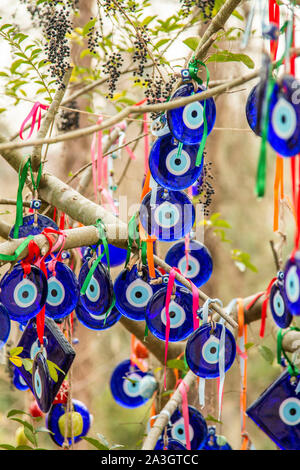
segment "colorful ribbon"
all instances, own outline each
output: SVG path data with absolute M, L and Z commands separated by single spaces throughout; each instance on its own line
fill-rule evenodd
M 28 140 L 31 136 L 34 130 L 37 117 L 37 113 L 38 115 L 38 120 L 37 127 L 38 131 L 40 129 L 41 119 L 41 110 L 48 110 L 49 106 L 43 104 L 39 102 L 36 102 L 33 106 L 30 112 L 25 119 L 21 125 L 19 135 L 22 140 L 24 140 L 23 133 L 26 124 L 31 118 L 31 123 L 30 130 L 29 134 L 25 140 Z

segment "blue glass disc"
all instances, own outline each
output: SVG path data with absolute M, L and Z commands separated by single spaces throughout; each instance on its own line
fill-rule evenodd
M 46 358 L 42 352 L 38 352 L 35 357 L 33 361 L 32 370 L 32 389 L 37 403 L 41 411 L 47 413 L 52 405 L 53 397 L 51 391 L 51 378 Z
M 188 263 L 188 270 L 186 271 L 185 241 L 179 241 L 172 246 L 168 251 L 165 258 L 166 263 L 179 269 L 186 278 L 191 280 L 198 288 L 208 281 L 212 273 L 213 267 L 213 263 L 211 255 L 208 249 L 201 243 L 195 240 L 190 240 L 189 244 Z
M 37 235 L 41 233 L 45 228 L 49 227 L 58 230 L 58 226 L 53 220 L 48 217 L 44 215 L 38 214 L 37 217 L 37 225 L 34 225 L 34 214 L 30 214 L 23 217 L 23 224 L 19 228 L 19 238 L 27 237 L 29 235 Z M 10 237 L 13 238 L 14 226 L 13 226 L 9 234 Z
M 168 439 L 168 445 L 166 450 L 186 450 L 186 448 L 180 441 L 173 439 Z M 162 438 L 158 440 L 154 449 L 155 450 L 164 450 L 164 441 Z
M 289 372 L 285 371 L 270 385 L 246 411 L 247 414 L 260 428 L 282 450 L 300 450 L 300 402 L 298 390 L 299 386 L 300 375 L 298 375 L 294 383 L 291 383 Z
M 111 267 L 115 267 L 124 264 L 126 259 L 127 254 L 127 250 L 122 248 L 120 248 L 110 244 L 108 244 L 108 245 L 110 264 Z M 107 265 L 106 255 L 105 253 L 101 261 L 103 264 Z M 103 251 L 103 247 L 101 244 L 101 254 Z
M 271 288 L 269 301 L 270 303 L 270 308 L 273 318 L 275 322 L 279 328 L 287 328 L 291 324 L 293 317 L 289 311 L 286 304 L 285 299 L 283 287 L 278 285 L 275 283 Z
M 24 391 L 29 389 L 28 385 L 27 384 L 20 373 L 19 372 L 17 368 L 14 368 L 13 383 L 15 387 L 19 390 Z
M 162 284 L 150 284 L 150 277 L 148 272 L 144 272 L 142 277 L 138 273 L 136 264 L 130 271 L 126 269 L 122 270 L 114 282 L 114 289 L 116 300 L 116 306 L 121 313 L 126 317 L 133 320 L 140 321 L 145 320 L 146 310 L 147 305 L 152 296 L 162 287 Z M 157 270 L 156 273 L 157 277 L 160 277 L 159 273 Z
M 265 93 L 266 88 L 265 86 L 263 90 L 261 83 L 253 87 L 248 97 L 246 104 L 246 116 L 248 123 L 250 127 L 256 135 L 261 136 L 261 121 L 260 121 L 262 113 L 262 104 Z
M 300 315 L 300 251 L 297 251 L 294 260 L 290 259 L 287 262 L 284 269 L 284 294 L 285 302 L 289 311 L 292 315 Z
M 8 312 L 5 306 L 1 303 L 0 304 L 0 350 L 5 344 L 9 336 L 11 328 L 11 323 Z
M 205 101 L 206 101 L 205 115 L 207 122 L 207 135 L 209 135 L 213 128 L 216 117 L 216 106 L 213 97 L 203 101 L 196 101 L 185 106 L 170 110 L 167 111 L 167 120 L 170 131 L 176 139 L 185 144 L 190 145 L 199 144 L 202 139 L 204 131 L 203 107 Z M 192 95 L 194 92 L 193 84 L 187 83 L 180 86 L 172 96 L 171 100 L 186 97 Z M 198 89 L 195 93 L 200 93 L 206 90 L 205 86 L 198 85 Z
M 83 307 L 89 312 L 98 316 L 101 314 L 106 312 L 110 306 L 113 300 L 113 285 L 107 268 L 100 261 L 94 272 L 85 294 L 80 296 L 80 300 Z M 81 267 L 78 279 L 80 290 L 90 269 L 87 260 Z
M 195 217 L 195 210 L 189 198 L 184 192 L 178 191 L 168 191 L 161 188 L 157 191 L 156 203 L 152 208 L 150 204 L 151 192 L 145 195 L 140 207 L 140 221 L 147 234 L 156 236 L 158 240 L 165 241 L 171 241 L 183 238 L 188 233 L 189 233 L 194 223 Z
M 111 377 L 110 382 L 110 386 L 111 392 L 115 401 L 121 406 L 127 408 L 135 408 L 141 406 L 149 400 L 143 397 L 139 394 L 139 382 L 147 373 L 142 372 L 136 365 L 131 366 L 130 360 L 123 360 L 114 370 Z
M 198 376 L 207 379 L 219 377 L 219 357 L 220 339 L 223 326 L 217 323 L 212 334 L 211 333 L 211 323 L 207 323 L 199 327 L 187 341 L 185 353 L 187 363 L 191 370 Z M 236 354 L 236 345 L 234 337 L 230 331 L 226 327 L 225 334 L 225 371 L 227 371 L 233 364 Z
M 199 145 L 183 145 L 182 150 L 178 155 L 178 143 L 175 143 L 172 134 L 167 135 L 159 138 L 153 143 L 149 157 L 149 166 L 151 174 L 154 179 L 161 187 L 173 190 L 181 190 L 187 188 L 193 184 L 201 174 L 204 160 L 202 157 L 201 166 L 195 166 Z
M 110 313 L 106 316 L 106 312 L 99 315 L 91 313 L 85 309 L 80 300 L 79 300 L 75 309 L 78 320 L 86 327 L 93 330 L 105 330 L 111 327 L 118 322 L 121 317 L 121 313 L 117 309 L 116 307 L 113 307 Z M 105 322 L 105 317 L 107 318 Z
M 1 290 L 0 299 L 3 304 L 6 308 L 11 319 L 23 323 L 27 321 L 39 313 L 42 308 L 45 304 L 48 290 L 46 277 L 40 269 L 32 264 L 31 271 L 24 279 L 24 272 L 22 266 L 18 263 L 10 273 L 6 273 L 0 282 L 0 286 Z
M 202 448 L 205 444 L 207 437 L 207 425 L 205 420 L 201 413 L 195 408 L 191 406 L 188 406 L 189 420 L 189 433 L 191 448 L 191 450 L 198 450 Z M 168 429 L 167 434 L 170 439 L 174 439 L 180 442 L 186 447 L 186 439 L 184 425 L 184 421 L 182 413 L 177 409 L 173 414 L 170 419 L 170 423 L 171 425 Z
M 175 300 L 171 300 L 169 306 L 170 324 L 169 341 L 172 342 L 180 341 L 186 339 L 193 331 L 193 319 L 192 308 L 193 298 L 191 292 L 185 288 L 177 285 L 176 290 L 176 296 Z M 147 306 L 146 317 L 146 322 L 151 333 L 158 338 L 164 341 L 166 334 L 166 316 L 165 309 L 167 288 L 163 287 L 152 297 Z
M 50 271 L 47 264 L 48 284 L 48 294 L 47 296 L 45 314 L 49 317 L 54 319 L 63 318 L 71 313 L 76 306 L 79 298 L 79 286 L 77 278 L 73 271 L 65 264 L 61 262 L 56 262 L 55 267 L 55 271 L 56 275 L 54 276 L 52 271 Z
M 299 99 L 294 99 L 295 96 L 299 96 L 300 88 L 300 82 L 298 81 L 292 76 L 285 75 L 282 79 L 280 86 L 276 85 L 272 94 L 270 105 L 270 117 L 268 135 L 268 141 L 274 150 L 283 156 L 289 157 L 298 154 L 300 151 L 300 104 Z
M 49 433 L 52 439 L 57 445 L 62 447 L 64 442 L 64 436 L 61 432 L 59 426 L 59 419 L 65 414 L 66 410 L 64 404 L 56 404 L 52 406 L 49 412 L 46 416 L 46 426 L 53 434 Z M 87 435 L 91 425 L 91 416 L 87 408 L 83 403 L 78 400 L 73 399 L 72 402 L 73 412 L 78 413 L 81 415 L 82 430 L 81 430 L 80 434 L 74 436 L 74 444 L 81 440 L 82 437 Z M 69 445 L 71 445 L 71 438 L 68 438 Z
M 296 102 L 300 100 L 293 100 L 293 96 L 299 95 L 300 83 L 292 76 L 285 75 L 280 83 L 275 84 L 270 100 L 269 108 L 268 141 L 272 148 L 282 156 L 287 157 L 293 156 L 299 153 L 300 149 L 300 103 Z M 266 85 L 261 91 L 263 99 L 259 98 L 259 85 L 256 85 L 251 91 L 247 101 L 246 110 L 246 114 L 248 122 L 251 128 L 257 135 L 261 135 L 259 127 L 263 126 L 263 122 L 257 124 L 258 116 L 262 115 L 263 100 L 266 93 Z

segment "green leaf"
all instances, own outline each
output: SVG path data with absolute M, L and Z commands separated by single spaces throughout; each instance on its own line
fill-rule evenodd
M 187 370 L 187 368 L 185 362 L 183 360 L 173 359 L 167 361 L 167 367 L 180 370 L 183 371 Z
M 162 39 L 157 42 L 154 47 L 154 49 L 158 49 L 162 46 L 167 43 L 172 39 L 169 38 L 164 38 L 166 39 Z
M 22 347 L 14 347 L 16 348 L 12 348 L 10 351 L 10 356 L 17 356 L 22 352 L 24 348 Z
M 24 425 L 24 433 L 26 437 L 36 448 L 37 445 L 37 441 L 34 432 L 26 426 L 26 428 Z
M 215 418 L 211 415 L 209 415 L 204 419 L 207 421 L 209 421 L 217 423 L 223 424 L 222 422 Z
M 35 433 L 39 433 L 39 432 L 51 434 L 53 435 L 54 433 L 47 428 L 43 426 L 42 426 L 40 427 L 39 427 L 35 429 Z
M 58 378 L 57 370 L 58 370 L 65 375 L 65 372 L 61 369 L 53 362 L 49 360 L 47 360 L 47 362 L 49 370 L 50 375 L 53 381 L 57 382 Z
M 12 74 L 16 72 L 17 68 L 22 64 L 24 63 L 24 59 L 19 59 L 15 61 L 11 64 L 10 70 Z
M 109 447 L 106 446 L 102 444 L 96 439 L 84 436 L 84 437 L 81 438 L 85 440 L 89 443 L 95 447 L 99 450 L 110 450 Z
M 16 448 L 14 446 L 7 444 L 0 444 L 0 448 L 7 450 L 15 450 Z
M 102 444 L 108 448 L 109 448 L 109 444 L 105 437 L 99 433 L 97 433 L 97 436 L 99 440 Z
M 34 429 L 32 425 L 26 421 L 24 420 L 22 420 L 18 418 L 11 418 L 12 421 L 15 421 L 23 425 L 24 427 L 24 431 L 26 427 L 28 429 L 33 433 L 34 431 Z
M 34 450 L 34 448 L 26 445 L 23 445 L 16 447 L 15 450 Z
M 13 356 L 15 357 L 10 357 L 9 360 L 17 367 L 22 367 L 22 359 L 16 356 L 17 357 Z
M 213 62 L 232 62 L 232 61 L 244 63 L 248 68 L 253 69 L 255 66 L 254 62 L 248 55 L 240 53 L 233 53 L 229 51 L 225 50 L 223 50 L 211 55 L 207 60 L 206 63 Z
M 197 47 L 200 40 L 201 39 L 197 36 L 195 37 L 190 37 L 184 40 L 183 41 L 184 44 L 194 51 L 195 51 Z
M 28 38 L 28 35 L 22 33 L 19 33 L 15 34 L 13 38 L 14 40 L 14 41 L 18 42 L 19 45 L 22 41 L 23 41 Z
M 261 355 L 268 363 L 272 365 L 274 360 L 274 354 L 268 347 L 261 345 L 258 348 L 258 350 Z
M 245 344 L 245 350 L 247 350 L 254 346 L 255 344 L 256 343 L 249 342 Z
M 93 18 L 92 20 L 88 21 L 84 27 L 83 27 L 82 31 L 82 35 L 84 36 L 88 33 L 90 28 L 94 27 L 97 20 L 97 18 Z
M 33 360 L 25 358 L 23 358 L 22 360 L 23 364 L 23 368 L 24 367 L 26 371 L 31 372 L 32 370 Z
M 7 418 L 11 418 L 13 416 L 17 415 L 24 414 L 28 416 L 31 416 L 28 413 L 22 410 L 17 409 L 13 409 L 9 411 L 7 415 Z

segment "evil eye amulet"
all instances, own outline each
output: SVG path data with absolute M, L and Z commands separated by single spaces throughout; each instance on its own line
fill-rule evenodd
M 195 166 L 198 152 L 198 145 L 183 145 L 182 149 L 178 151 L 178 144 L 175 143 L 172 134 L 168 134 L 168 135 L 158 138 L 152 146 L 149 158 L 149 166 L 151 174 L 154 179 L 161 187 L 173 190 L 181 190 L 187 188 L 193 184 L 201 174 L 204 160 L 203 158 L 200 166 Z
M 61 262 L 55 262 L 55 276 L 53 271 L 49 270 L 49 264 L 47 265 L 48 283 L 48 294 L 47 296 L 45 314 L 49 317 L 55 319 L 64 317 L 70 314 L 74 309 L 77 304 L 79 297 L 79 286 L 77 278 L 72 270 L 65 264 Z
M 32 372 L 32 389 L 37 403 L 41 411 L 47 413 L 51 406 L 53 397 L 51 391 L 51 378 L 46 358 L 42 352 L 38 352 L 35 357 L 33 361 Z
M 59 446 L 63 446 L 65 438 L 65 426 L 67 425 L 67 438 L 69 445 L 71 445 L 72 435 L 70 427 L 67 423 L 68 418 L 67 416 L 65 404 L 56 404 L 51 407 L 49 412 L 46 416 L 46 426 L 49 431 L 51 431 L 50 436 L 53 441 Z M 72 414 L 74 443 L 76 443 L 88 434 L 91 424 L 91 416 L 86 406 L 79 400 L 72 399 Z
M 262 112 L 263 100 L 265 96 L 266 87 L 265 83 L 260 82 L 259 84 L 253 87 L 247 99 L 246 106 L 246 116 L 248 123 L 250 127 L 256 135 L 261 136 L 261 124 Z
M 15 387 L 19 390 L 24 391 L 29 389 L 28 385 L 27 384 L 20 373 L 17 368 L 14 368 L 13 383 Z
M 285 371 L 272 383 L 246 411 L 247 415 L 259 426 L 261 430 L 267 434 L 269 438 L 273 440 L 278 447 L 283 450 L 300 450 L 300 408 L 299 385 L 300 375 L 297 376 L 295 381 L 291 382 L 291 378 L 287 370 Z
M 149 235 L 156 236 L 158 240 L 165 241 L 170 241 L 183 238 L 192 228 L 195 218 L 195 210 L 189 198 L 184 192 L 178 191 L 168 191 L 161 188 L 157 191 L 156 203 L 151 207 L 151 191 L 144 198 L 140 207 L 140 221 L 144 229 Z
M 286 304 L 289 311 L 292 315 L 300 315 L 300 251 L 297 251 L 294 260 L 290 259 L 286 263 L 284 271 L 284 292 Z
M 122 315 L 121 314 L 116 307 L 113 307 L 109 313 L 104 312 L 103 314 L 92 313 L 84 307 L 79 299 L 75 310 L 76 312 L 77 319 L 86 327 L 93 330 L 105 330 L 111 327 L 118 322 Z
M 36 216 L 33 213 L 24 217 L 23 218 L 23 222 L 19 229 L 19 233 L 18 238 L 24 238 L 30 235 L 36 235 L 41 233 L 44 229 L 49 227 L 55 229 L 53 230 L 58 230 L 58 226 L 53 220 L 48 217 L 44 215 L 39 214 Z M 13 238 L 14 226 L 13 226 L 9 234 L 10 237 Z M 37 219 L 37 223 L 35 223 L 35 216 Z
M 270 308 L 273 318 L 275 322 L 279 328 L 287 328 L 291 324 L 293 317 L 289 311 L 287 307 L 283 288 L 275 283 L 274 283 L 271 289 L 269 301 L 270 301 Z
M 219 377 L 219 363 L 220 341 L 222 330 L 222 328 L 225 328 L 225 371 L 227 371 L 233 364 L 236 354 L 236 344 L 232 333 L 222 325 L 217 323 L 213 331 L 210 323 L 205 323 L 194 332 L 187 342 L 185 352 L 187 364 L 194 373 L 198 376 L 207 379 Z
M 179 286 L 176 289 L 176 296 L 175 300 L 171 300 L 169 304 L 170 329 L 169 334 L 169 341 L 172 342 L 180 341 L 185 339 L 193 332 L 193 316 L 192 311 L 193 297 L 189 290 L 183 287 Z M 149 329 L 153 335 L 162 340 L 165 340 L 166 336 L 167 317 L 166 314 L 166 300 L 167 288 L 163 286 L 151 299 L 147 306 L 146 321 Z
M 110 387 L 113 398 L 120 406 L 127 408 L 135 408 L 144 404 L 148 399 L 140 395 L 140 382 L 146 374 L 140 370 L 137 366 L 131 364 L 131 360 L 125 360 L 118 365 L 113 371 L 110 382 Z
M 176 139 L 185 144 L 190 145 L 199 144 L 202 139 L 204 131 L 204 104 L 205 102 L 205 114 L 207 122 L 207 135 L 209 135 L 213 128 L 216 117 L 216 107 L 213 98 L 210 98 L 204 101 L 196 101 L 181 107 L 167 111 L 167 118 L 170 131 Z M 187 83 L 180 86 L 172 96 L 171 100 L 187 97 L 194 94 L 194 89 L 193 84 Z M 198 85 L 198 89 L 195 93 L 199 94 L 206 90 L 205 86 Z
M 0 349 L 4 346 L 8 339 L 10 333 L 11 327 L 11 323 L 9 315 L 7 310 L 5 306 L 1 303 L 0 304 Z
M 168 439 L 167 443 L 167 447 L 165 449 L 164 440 L 163 438 L 162 438 L 158 440 L 154 449 L 155 450 L 186 450 L 186 448 L 180 441 L 173 439 Z
M 151 279 L 148 272 L 141 274 L 138 273 L 136 264 L 129 272 L 127 269 L 122 270 L 114 282 L 114 289 L 116 301 L 116 306 L 121 313 L 126 317 L 133 320 L 140 321 L 145 320 L 146 308 L 149 301 L 158 290 L 162 288 L 162 284 L 150 284 Z M 157 278 L 160 274 L 156 271 Z
M 47 280 L 45 275 L 38 267 L 31 265 L 30 273 L 24 277 L 24 272 L 22 267 L 20 264 L 15 266 L 11 272 L 6 274 L 1 280 L 0 285 L 1 290 L 0 299 L 3 304 L 6 308 L 11 319 L 23 323 L 27 321 L 39 313 L 45 304 L 48 291 Z
M 294 77 L 286 75 L 281 81 L 280 85 L 276 84 L 270 100 L 270 113 L 269 118 L 268 141 L 272 148 L 281 155 L 287 157 L 294 156 L 300 152 L 300 82 L 295 79 Z
M 115 267 L 125 263 L 126 258 L 127 254 L 127 250 L 122 248 L 116 247 L 110 244 L 108 244 L 109 257 L 110 265 L 111 267 Z M 101 260 L 103 264 L 107 265 L 106 253 Z M 101 254 L 104 250 L 102 244 L 101 246 Z
M 188 267 L 187 264 L 185 249 L 185 241 L 179 241 L 172 246 L 168 251 L 165 259 L 166 263 L 174 267 L 177 267 L 186 278 L 191 280 L 198 288 L 207 282 L 211 276 L 213 268 L 213 263 L 211 255 L 208 249 L 201 243 L 195 240 L 190 240 L 188 250 Z
M 109 308 L 113 300 L 113 285 L 107 268 L 100 262 L 97 266 L 93 274 L 86 290 L 85 294 L 79 296 L 83 306 L 86 310 L 93 314 L 99 315 L 106 312 Z M 80 288 L 81 288 L 90 270 L 90 268 L 87 260 L 81 267 L 78 279 Z
M 191 450 L 197 450 L 202 448 L 205 444 L 207 437 L 207 425 L 205 419 L 197 409 L 191 406 L 188 406 L 189 422 L 189 438 L 191 446 Z M 167 432 L 169 438 L 174 439 L 178 441 L 186 447 L 186 440 L 184 424 L 184 419 L 182 413 L 177 409 L 173 414 L 170 419 L 170 426 Z

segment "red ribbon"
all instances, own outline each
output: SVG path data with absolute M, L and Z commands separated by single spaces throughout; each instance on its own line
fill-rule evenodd
M 21 125 L 19 135 L 22 140 L 24 140 L 23 133 L 26 124 L 31 118 L 31 125 L 29 134 L 25 140 L 28 140 L 31 136 L 34 130 L 36 121 L 38 114 L 38 121 L 37 126 L 38 130 L 40 129 L 41 119 L 41 109 L 46 110 L 50 107 L 47 105 L 45 105 L 39 102 L 36 102 L 33 106 L 30 112 L 25 119 Z
M 280 9 L 278 4 L 277 4 L 275 0 L 269 0 L 269 21 L 270 23 L 274 23 L 279 29 L 280 23 Z M 278 39 L 274 40 L 270 40 L 270 50 L 273 58 L 275 59 L 277 54 L 278 46 Z
M 265 296 L 265 298 L 262 305 L 261 315 L 261 319 L 260 336 L 262 339 L 264 336 L 265 330 L 265 326 L 267 315 L 267 308 L 271 289 L 274 283 L 277 279 L 277 276 L 270 281 L 270 282 L 266 290 L 266 291 L 260 293 L 256 295 L 254 299 L 246 306 L 246 310 L 249 310 L 254 303 L 256 302 L 259 297 L 264 296 Z

